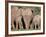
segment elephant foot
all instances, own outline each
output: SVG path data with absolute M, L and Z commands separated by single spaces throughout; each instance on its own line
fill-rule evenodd
M 13 26 L 12 25 L 11 30 L 15 30 L 15 27 Z

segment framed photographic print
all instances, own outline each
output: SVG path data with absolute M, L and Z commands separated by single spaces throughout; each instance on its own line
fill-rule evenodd
M 6 35 L 11 35 L 15 36 L 22 35 L 31 35 L 44 34 L 45 32 L 45 4 L 42 2 L 26 2 L 14 1 L 8 1 L 7 4 L 6 8 L 6 12 L 4 13 L 6 13 L 5 18 L 6 18 L 5 27 L 5 31 Z

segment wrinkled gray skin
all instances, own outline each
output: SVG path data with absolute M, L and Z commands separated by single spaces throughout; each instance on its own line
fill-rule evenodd
M 39 15 L 35 15 L 33 19 L 32 26 L 31 24 L 32 29 L 36 29 L 40 29 L 41 25 L 41 16 Z M 36 28 L 34 28 L 34 27 L 35 27 Z

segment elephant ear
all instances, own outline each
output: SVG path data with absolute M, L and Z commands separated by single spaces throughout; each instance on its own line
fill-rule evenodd
M 33 14 L 34 17 L 36 15 L 33 13 L 35 13 L 33 9 L 31 9 L 31 10 Z

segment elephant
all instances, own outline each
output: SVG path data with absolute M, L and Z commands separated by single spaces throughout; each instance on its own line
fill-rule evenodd
M 32 29 L 35 29 L 36 30 L 41 28 L 41 16 L 39 15 L 35 15 L 33 19 L 32 25 Z
M 12 25 L 11 25 L 14 31 L 15 29 L 18 30 L 18 25 L 20 28 L 19 24 L 21 23 L 22 25 L 21 20 L 22 16 L 21 15 L 22 11 L 21 13 L 21 8 L 15 7 L 13 6 L 11 9 L 11 21 Z M 17 24 L 14 24 L 15 23 Z
M 26 28 L 26 30 L 28 30 L 30 26 L 30 21 L 32 21 L 33 18 L 33 10 L 31 8 L 25 8 L 25 9 L 22 9 L 22 15 L 25 23 L 25 28 Z M 31 23 L 33 23 L 31 22 Z

